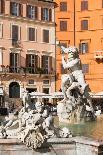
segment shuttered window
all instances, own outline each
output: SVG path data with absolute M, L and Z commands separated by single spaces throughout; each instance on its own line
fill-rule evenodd
M 37 6 L 35 6 L 27 5 L 27 11 L 26 9 L 27 13 L 27 17 L 33 19 L 37 19 L 38 17 L 38 10 Z
M 84 54 L 88 52 L 88 43 L 80 43 L 79 46 L 79 52 L 82 54 Z
M 86 10 L 88 10 L 88 1 L 83 1 L 85 0 L 81 1 L 81 11 Z
M 49 43 L 49 30 L 45 30 L 44 28 L 43 33 L 43 42 L 48 43 Z
M 36 40 L 35 31 L 36 31 L 35 28 L 28 28 L 28 40 L 31 41 L 35 41 Z
M 67 2 L 60 2 L 60 11 L 67 11 Z
M 81 30 L 88 30 L 88 20 L 82 20 L 81 23 Z
M 0 14 L 6 13 L 5 12 L 5 0 L 0 0 Z
M 89 64 L 82 64 L 82 69 L 83 73 L 89 73 Z
M 14 16 L 23 16 L 23 8 L 22 4 L 21 4 L 14 2 L 10 2 L 10 14 Z
M 19 39 L 19 27 L 16 25 L 12 25 L 12 45 L 15 45 Z
M 52 9 L 45 8 L 41 8 L 41 20 L 48 21 L 52 21 Z
M 19 53 L 10 53 L 10 72 L 16 72 L 16 74 L 19 70 L 18 66 L 19 64 Z
M 67 31 L 67 21 L 60 21 L 60 31 Z

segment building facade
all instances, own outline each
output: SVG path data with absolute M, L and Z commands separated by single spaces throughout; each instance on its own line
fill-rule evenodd
M 42 1 L 36 0 L 32 1 L 32 0 L 28 1 L 24 0 L 0 0 L 0 84 L 1 96 L 3 92 L 8 101 L 11 98 L 22 98 L 24 90 L 28 90 L 30 92 L 36 91 L 41 92 L 50 93 L 55 91 L 55 32 L 54 9 L 54 3 L 50 0 L 46 1 L 40 0 Z
M 103 90 L 103 84 L 102 86 L 103 80 L 103 30 L 103 0 L 92 0 L 94 1 L 88 0 L 67 0 L 69 1 L 61 0 L 56 0 L 55 2 L 59 5 L 56 9 L 56 21 L 57 25 L 56 30 L 56 39 L 60 41 L 60 43 L 64 45 L 66 47 L 70 46 L 69 45 L 78 47 L 80 56 L 82 63 L 82 68 L 85 75 L 85 78 L 90 87 L 92 92 L 99 92 Z M 60 50 L 57 46 L 57 59 L 57 65 L 56 63 L 57 69 L 57 73 L 56 90 L 60 90 L 61 73 L 65 73 L 61 65 L 61 55 Z

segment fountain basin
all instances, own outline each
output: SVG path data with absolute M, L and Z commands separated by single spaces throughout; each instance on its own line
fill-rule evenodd
M 55 138 L 47 139 L 49 140 L 45 143 L 43 145 L 40 149 L 34 150 L 36 151 L 27 148 L 20 140 L 16 139 L 0 139 L 0 155 L 103 155 L 103 141 L 99 141 L 84 137 L 74 137 L 70 138 Z

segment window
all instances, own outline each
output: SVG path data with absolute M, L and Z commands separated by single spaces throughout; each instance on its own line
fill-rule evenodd
M 4 24 L 0 23 L 0 38 L 4 37 L 3 36 L 3 25 Z
M 88 52 L 88 43 L 80 43 L 79 46 L 79 52 L 82 54 L 84 54 Z
M 50 81 L 48 80 L 43 80 L 43 84 L 45 85 L 49 85 Z
M 10 72 L 12 73 L 16 72 L 15 73 L 19 72 L 19 67 L 18 69 L 19 63 L 19 53 L 10 53 Z
M 36 32 L 35 28 L 30 28 L 32 27 L 28 28 L 28 40 L 31 41 L 36 41 L 36 33 L 34 32 Z
M 22 4 L 21 4 L 14 2 L 10 2 L 10 14 L 14 16 L 22 16 L 23 12 Z
M 83 1 L 85 0 L 81 1 L 81 11 L 86 10 L 88 10 L 88 1 Z
M 82 69 L 83 73 L 89 73 L 89 64 L 82 64 Z
M 81 30 L 88 30 L 88 20 L 82 20 L 81 23 Z
M 64 69 L 63 65 L 61 64 L 60 63 L 61 69 L 61 73 L 63 74 L 67 74 L 67 69 Z
M 48 21 L 52 21 L 52 9 L 45 8 L 41 8 L 41 20 Z
M 5 13 L 5 0 L 0 0 L 0 12 L 1 14 Z
M 102 9 L 103 7 L 103 0 L 101 0 L 102 2 Z
M 33 19 L 37 19 L 38 17 L 38 8 L 35 6 L 27 5 L 27 17 Z
M 34 54 L 26 54 L 26 63 L 27 71 L 32 74 L 36 74 L 37 73 L 38 61 L 38 56 Z
M 60 21 L 60 31 L 67 31 L 67 21 Z
M 19 40 L 19 27 L 16 25 L 12 25 L 12 45 L 15 46 L 16 45 L 18 40 Z
M 50 73 L 52 70 L 52 57 L 50 56 L 43 55 L 42 58 L 42 65 L 43 73 L 46 74 Z
M 29 85 L 34 85 L 34 82 L 36 82 L 32 79 L 31 78 L 28 82 Z
M 12 82 L 11 84 L 10 82 L 9 89 L 9 98 L 20 98 L 20 85 L 16 82 Z M 13 106 L 13 105 L 12 104 L 12 106 Z
M 67 2 L 60 2 L 60 11 L 67 11 Z
M 43 93 L 48 94 L 49 94 L 49 88 L 43 88 Z M 47 104 L 49 101 L 49 99 L 47 98 L 42 99 L 43 101 L 43 103 Z
M 70 40 L 60 40 L 60 45 L 65 47 L 66 48 L 69 46 L 70 42 Z
M 49 43 L 49 30 L 45 30 L 44 28 L 43 33 L 43 42 L 48 43 Z

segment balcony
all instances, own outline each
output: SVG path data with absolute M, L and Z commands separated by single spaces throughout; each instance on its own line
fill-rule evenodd
M 103 59 L 103 51 L 95 51 L 94 54 L 94 58 L 97 59 Z
M 4 74 L 26 74 L 24 75 L 28 74 L 26 75 L 30 74 L 34 74 L 35 76 L 35 74 L 42 75 L 53 75 L 54 77 L 55 73 L 55 72 L 51 70 L 51 71 L 46 70 L 41 68 L 36 68 L 36 69 L 33 67 L 21 67 L 7 66 L 1 65 L 0 68 L 0 73 L 2 74 L 6 73 Z

